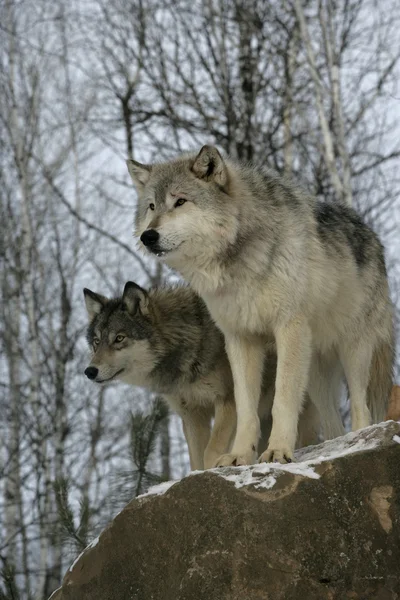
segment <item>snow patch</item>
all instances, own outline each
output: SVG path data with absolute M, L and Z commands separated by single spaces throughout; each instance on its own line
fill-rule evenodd
M 169 481 L 163 482 L 154 486 L 150 487 L 147 492 L 136 497 L 136 499 L 138 499 L 149 496 L 154 495 L 162 495 L 172 486 L 180 480 L 175 480 L 173 481 Z M 199 473 L 201 472 L 200 470 Z
M 298 461 L 315 465 L 351 454 L 374 449 L 381 445 L 381 439 L 376 437 L 376 428 L 384 427 L 385 423 L 381 424 L 370 426 L 360 431 L 351 432 L 342 437 L 327 441 L 317 446 L 305 448 L 300 450 L 295 453 Z
M 85 550 L 85 551 L 89 549 L 94 548 L 99 542 L 99 537 L 96 537 L 87 547 Z
M 251 485 L 257 489 L 272 489 L 277 481 L 277 477 L 285 472 L 315 479 L 321 477 L 308 464 L 302 463 L 278 464 L 280 463 L 264 463 L 252 466 L 236 467 L 220 469 L 214 469 L 210 471 L 225 479 L 234 483 L 237 489 L 242 487 Z
M 313 468 L 311 468 L 307 462 L 303 463 L 278 464 L 266 464 L 267 467 L 271 467 L 279 471 L 279 470 L 291 473 L 297 475 L 301 475 L 305 477 L 316 479 L 320 478 L 319 474 L 315 472 Z
M 400 444 L 400 436 L 396 435 L 394 435 L 392 439 L 397 443 Z
M 270 489 L 275 485 L 276 481 L 277 481 L 275 477 L 271 475 L 272 476 L 267 476 L 264 480 L 258 483 L 254 486 L 257 489 L 263 488 L 264 489 Z
M 276 479 L 272 476 L 265 478 L 265 481 L 261 482 L 261 483 L 257 481 L 253 475 L 253 471 L 248 468 L 244 468 L 244 470 L 237 474 L 224 475 L 220 472 L 215 470 L 218 474 L 223 476 L 227 481 L 231 481 L 235 484 L 235 488 L 240 488 L 244 486 L 253 485 L 253 484 L 257 487 L 263 487 L 269 489 L 273 487 L 276 483 Z
M 96 537 L 80 554 L 75 560 L 72 564 L 69 569 L 69 572 L 71 572 L 80 559 L 85 553 L 88 550 L 95 547 L 98 543 L 99 541 L 99 537 Z
M 69 569 L 69 572 L 71 572 L 80 559 L 84 554 L 86 549 L 84 551 L 80 553 L 80 554 L 75 560 L 72 564 Z
M 328 450 L 328 452 L 314 458 L 310 458 L 304 462 L 308 464 L 314 464 L 312 465 L 320 464 L 324 462 L 331 461 L 336 459 L 347 455 L 356 453 L 367 450 L 371 450 L 379 446 L 380 444 L 379 440 L 374 440 L 369 442 L 364 439 L 359 439 L 355 444 L 349 447 L 345 442 L 343 445 L 337 444 L 334 450 Z

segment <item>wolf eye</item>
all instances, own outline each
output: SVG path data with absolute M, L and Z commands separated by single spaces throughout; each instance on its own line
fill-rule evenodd
M 154 203 L 150 203 L 149 206 L 150 210 L 154 211 L 155 207 Z
M 96 348 L 98 345 L 100 341 L 99 338 L 95 337 L 93 340 L 93 346 Z
M 123 341 L 124 340 L 126 336 L 121 334 L 120 334 L 118 335 L 117 335 L 115 339 L 115 343 L 119 343 Z
M 186 201 L 187 200 L 183 198 L 179 198 L 175 203 L 174 207 L 182 206 Z

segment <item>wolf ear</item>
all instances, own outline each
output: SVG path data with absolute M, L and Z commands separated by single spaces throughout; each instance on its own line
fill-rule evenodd
M 99 314 L 104 306 L 107 302 L 107 298 L 99 294 L 95 293 L 85 287 L 83 291 L 85 300 L 86 307 L 90 321 L 98 314 Z
M 228 174 L 225 162 L 218 150 L 212 146 L 204 145 L 193 162 L 192 171 L 196 177 L 209 181 L 213 181 L 223 188 L 226 185 L 228 180 Z
M 130 175 L 133 182 L 139 189 L 143 187 L 147 182 L 150 176 L 151 170 L 151 165 L 145 165 L 131 159 L 128 159 L 126 162 L 128 169 Z
M 122 299 L 123 304 L 125 305 L 129 313 L 133 315 L 137 313 L 138 309 L 143 314 L 148 314 L 149 297 L 147 291 L 142 288 L 133 282 L 127 282 L 125 285 L 123 294 Z

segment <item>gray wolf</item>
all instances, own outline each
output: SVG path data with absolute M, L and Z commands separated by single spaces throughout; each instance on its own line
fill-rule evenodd
M 288 180 L 265 169 L 224 159 L 215 147 L 205 145 L 197 155 L 185 155 L 166 163 L 145 165 L 129 160 L 127 165 L 138 194 L 135 230 L 146 250 L 177 270 L 204 300 L 214 320 L 225 336 L 226 348 L 233 374 L 237 419 L 236 437 L 230 453 L 220 458 L 219 465 L 248 464 L 255 461 L 254 448 L 260 432 L 257 406 L 260 398 L 261 376 L 266 339 L 272 335 L 276 342 L 278 360 L 275 390 L 272 412 L 273 424 L 268 447 L 259 460 L 292 460 L 298 419 L 306 388 L 313 400 L 319 398 L 323 402 L 332 395 L 332 389 L 344 375 L 350 395 L 352 428 L 356 430 L 383 419 L 391 388 L 394 340 L 392 306 L 390 301 L 383 249 L 378 237 L 350 207 L 319 202 Z
M 118 379 L 132 385 L 141 386 L 163 396 L 167 402 L 182 418 L 184 433 L 188 444 L 191 468 L 195 470 L 214 466 L 219 456 L 227 451 L 234 437 L 236 426 L 236 416 L 232 376 L 222 334 L 213 322 L 204 302 L 191 288 L 182 286 L 157 288 L 147 291 L 132 282 L 127 282 L 121 298 L 110 299 L 84 288 L 84 296 L 89 318 L 87 340 L 93 352 L 91 363 L 84 371 L 88 378 L 100 384 Z M 268 439 L 276 369 L 276 353 L 274 348 L 270 348 L 265 358 L 261 401 L 259 413 L 264 425 L 263 430 L 264 438 Z M 308 400 L 299 425 L 299 445 L 305 445 L 316 441 L 320 421 L 318 412 Z M 324 437 L 333 437 L 329 428 L 323 432 Z M 213 416 L 215 420 L 210 436 L 210 421 Z

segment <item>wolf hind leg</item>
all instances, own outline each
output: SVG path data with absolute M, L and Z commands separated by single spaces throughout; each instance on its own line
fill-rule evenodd
M 260 421 L 260 436 L 257 451 L 258 457 L 266 447 L 267 447 L 272 428 L 272 409 L 275 392 L 276 366 L 276 359 L 275 357 L 271 365 L 272 358 L 267 355 L 265 362 L 264 368 L 263 385 L 258 410 Z
M 368 406 L 370 410 L 372 419 L 372 423 L 378 423 L 384 420 L 386 416 L 393 383 L 394 348 L 395 344 L 393 332 L 389 332 L 389 341 L 380 341 L 375 347 L 371 363 L 370 375 L 367 396 Z
M 204 470 L 204 453 L 210 438 L 210 426 L 211 416 L 208 411 L 198 408 L 194 410 L 186 411 L 180 415 L 182 419 L 183 429 L 189 452 L 191 470 Z
M 370 341 L 365 340 L 360 340 L 355 344 L 342 345 L 339 350 L 340 359 L 346 379 L 350 398 L 351 420 L 353 431 L 361 429 L 371 424 L 371 417 L 367 401 L 367 392 L 370 376 L 371 364 L 374 348 Z
M 296 444 L 296 448 L 302 448 L 310 445 L 314 445 L 318 443 L 320 430 L 321 426 L 319 410 L 312 402 L 308 394 L 306 394 L 302 412 L 299 417 L 298 428 L 298 434 Z
M 343 371 L 336 353 L 329 357 L 323 356 L 316 354 L 314 355 L 310 372 L 308 389 L 312 402 L 318 409 L 321 425 L 323 441 L 344 435 L 345 431 L 339 409 L 341 392 L 343 384 Z

